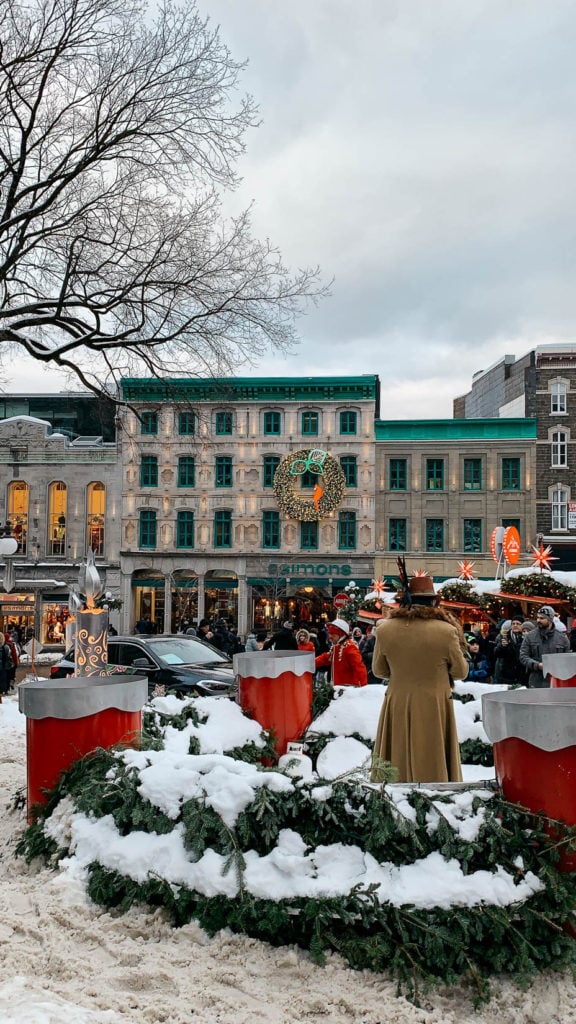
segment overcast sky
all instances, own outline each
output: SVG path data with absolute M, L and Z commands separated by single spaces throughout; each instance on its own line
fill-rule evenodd
M 261 375 L 378 373 L 382 380 L 382 418 L 452 416 L 452 397 L 469 389 L 472 374 L 509 352 L 520 356 L 538 342 L 576 340 L 575 211 L 576 4 L 571 0 L 332 0 L 199 0 L 199 7 L 217 23 L 235 58 L 250 60 L 242 82 L 259 102 L 263 124 L 248 137 L 240 200 L 255 200 L 254 232 L 272 239 L 292 267 L 321 264 L 326 279 L 333 278 L 332 295 L 300 322 L 301 345 L 290 358 L 262 360 L 255 371 Z M 8 390 L 30 388 L 30 370 L 15 367 Z M 36 375 L 35 391 L 56 386 L 54 377 Z

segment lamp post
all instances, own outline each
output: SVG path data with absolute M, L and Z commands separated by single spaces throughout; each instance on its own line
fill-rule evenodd
M 4 563 L 4 569 L 3 586 L 5 593 L 10 593 L 15 585 L 13 560 L 18 548 L 18 542 L 12 535 L 12 527 L 11 523 L 7 521 L 3 527 L 0 527 L 0 558 Z

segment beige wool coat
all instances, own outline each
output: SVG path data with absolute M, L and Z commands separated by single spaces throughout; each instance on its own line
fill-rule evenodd
M 399 782 L 442 782 L 462 780 L 458 741 L 450 680 L 466 678 L 468 664 L 462 652 L 457 628 L 447 620 L 441 609 L 415 604 L 410 609 L 399 609 L 375 630 L 376 639 L 372 667 L 373 674 L 389 682 L 379 721 L 374 751 L 375 757 L 388 761 L 399 771 Z

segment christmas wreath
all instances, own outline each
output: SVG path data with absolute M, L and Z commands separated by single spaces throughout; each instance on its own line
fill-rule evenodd
M 277 468 L 274 479 L 274 490 L 277 502 L 282 512 L 288 517 L 301 521 L 317 521 L 324 518 L 339 507 L 342 501 L 346 485 L 344 474 L 338 461 L 327 453 L 319 449 L 303 449 L 290 454 L 283 459 Z M 312 498 L 299 497 L 294 488 L 296 478 L 307 472 L 318 475 Z

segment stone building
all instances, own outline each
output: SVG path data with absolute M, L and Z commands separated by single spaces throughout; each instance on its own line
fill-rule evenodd
M 523 416 L 533 418 L 537 424 L 536 457 L 536 533 L 553 546 L 557 569 L 576 570 L 576 351 L 576 345 L 563 342 L 538 346 L 519 359 L 510 354 L 487 369 L 474 375 L 470 392 L 454 400 L 454 415 L 461 418 L 496 417 L 502 418 Z
M 161 633 L 174 631 L 184 622 L 225 615 L 242 635 L 251 627 L 268 629 L 288 618 L 305 624 L 333 614 L 332 595 L 352 580 L 369 589 L 374 572 L 374 418 L 378 415 L 379 381 L 375 375 L 357 377 L 189 379 L 165 381 L 137 379 L 122 382 L 124 408 L 119 436 L 123 477 L 121 562 L 124 630 L 148 615 Z M 343 494 L 326 503 L 342 473 L 345 485 Z M 280 491 L 273 486 L 279 466 L 285 483 Z
M 528 551 L 535 538 L 536 421 L 522 418 L 484 419 L 468 420 L 377 421 L 375 425 L 376 475 L 376 571 L 380 577 L 397 576 L 397 556 L 405 553 L 411 572 L 421 567 L 439 580 L 459 576 L 458 562 L 466 560 L 474 561 L 476 574 L 484 579 L 494 575 L 496 567 L 491 554 L 490 541 L 493 530 L 500 526 L 517 526 L 523 549 Z
M 100 573 L 107 588 L 119 597 L 120 514 L 121 472 L 115 442 L 106 442 L 99 436 L 86 436 L 73 439 L 53 429 L 49 422 L 26 414 L 0 419 L 0 520 L 9 521 L 19 546 L 12 567 L 13 578 L 7 588 L 9 575 L 5 564 L 0 569 L 0 630 L 16 624 L 26 632 L 32 630 L 44 646 L 61 645 L 68 611 L 68 592 L 71 585 L 77 583 L 79 566 L 90 546 L 95 551 Z

